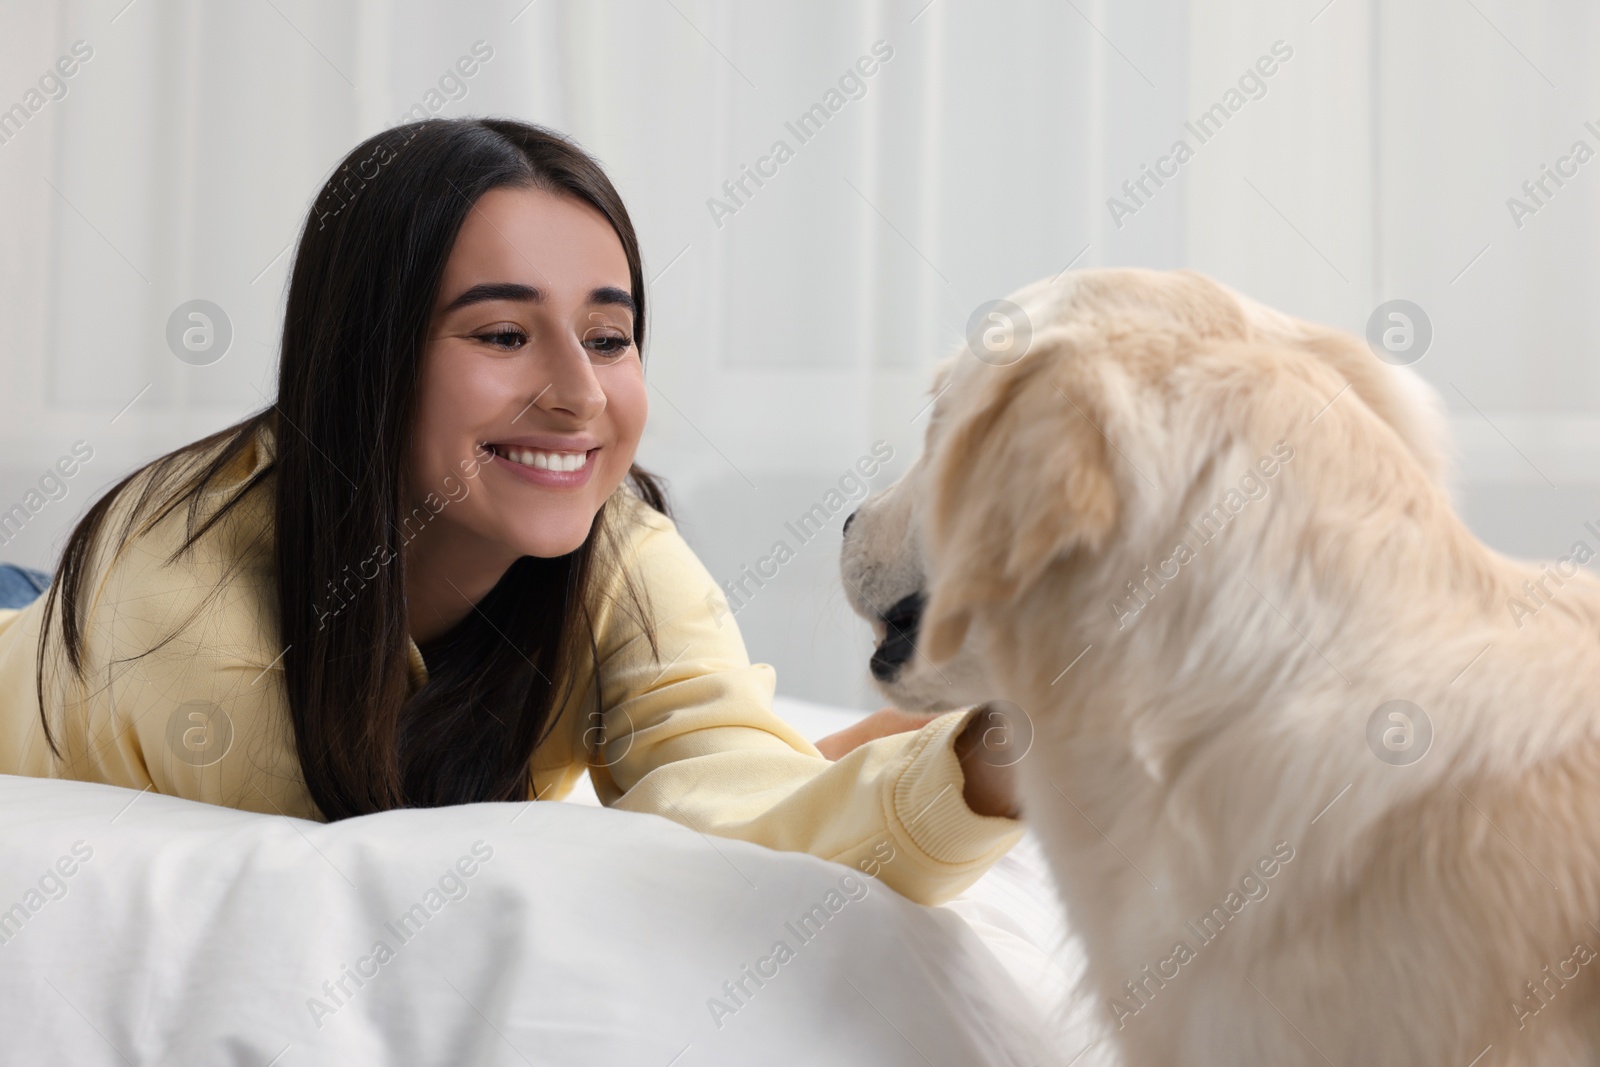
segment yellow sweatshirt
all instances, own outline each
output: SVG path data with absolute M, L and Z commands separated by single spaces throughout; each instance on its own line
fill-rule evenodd
M 918 731 L 880 738 L 831 763 L 771 710 L 775 676 L 769 664 L 752 664 L 722 592 L 670 521 L 622 489 L 630 522 L 622 561 L 648 596 L 662 657 L 656 662 L 631 610 L 611 611 L 620 577 L 616 569 L 595 610 L 602 715 L 596 710 L 593 675 L 581 678 L 533 760 L 533 799 L 559 800 L 587 769 L 605 806 L 665 816 L 700 831 L 813 855 L 860 868 L 913 900 L 938 904 L 965 889 L 1022 836 L 1018 820 L 977 815 L 967 805 L 953 743 L 971 712 L 943 714 Z M 283 683 L 273 580 L 271 477 L 187 553 L 168 564 L 185 530 L 185 507 L 131 539 L 108 561 L 97 551 L 87 586 L 84 677 L 63 669 L 47 672 L 45 700 L 63 756 L 52 757 L 39 721 L 34 668 L 43 599 L 20 611 L 0 610 L 0 773 L 94 781 L 254 811 L 321 819 L 300 772 Z M 206 496 L 203 513 L 270 460 L 273 438 L 265 432 Z M 138 481 L 119 498 L 104 529 L 117 531 Z M 409 649 L 413 688 L 426 682 L 426 666 L 414 642 Z

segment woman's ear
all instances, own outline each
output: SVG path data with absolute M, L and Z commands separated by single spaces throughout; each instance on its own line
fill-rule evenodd
M 1007 603 L 1022 593 L 1051 563 L 1078 548 L 1100 548 L 1116 522 L 1118 502 L 1101 427 L 1099 393 L 1081 362 L 1069 372 L 1062 351 L 1036 347 L 1027 357 L 1008 367 L 985 367 L 956 384 L 948 430 L 931 446 L 929 527 L 924 531 L 929 552 L 928 602 L 921 621 L 919 646 L 933 662 L 945 661 L 960 648 L 977 605 Z

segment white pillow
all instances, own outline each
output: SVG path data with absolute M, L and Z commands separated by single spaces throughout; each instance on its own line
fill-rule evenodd
M 90 784 L 0 776 L 0 1048 L 7 1063 L 297 1065 L 482 1063 L 670 1067 L 716 1064 L 962 1065 L 1064 1063 L 1071 1057 L 1038 1047 L 1047 1032 L 1030 998 L 956 909 L 922 907 L 840 865 L 702 834 L 658 817 L 569 804 L 495 804 L 399 811 L 325 825 Z

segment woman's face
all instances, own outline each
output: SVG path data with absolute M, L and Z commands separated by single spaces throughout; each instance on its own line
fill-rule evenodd
M 629 471 L 646 421 L 647 405 L 640 355 L 633 342 L 634 312 L 628 263 L 619 239 L 602 213 L 580 199 L 536 189 L 500 188 L 484 194 L 469 213 L 449 256 L 428 332 L 409 471 L 412 500 L 434 517 L 415 516 L 454 543 L 506 565 L 521 556 L 556 557 L 579 548 L 597 513 Z

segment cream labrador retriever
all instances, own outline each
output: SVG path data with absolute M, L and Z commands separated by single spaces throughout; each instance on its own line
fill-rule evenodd
M 1480 544 L 1451 509 L 1437 402 L 1411 373 L 1377 360 L 1357 338 L 1273 312 L 1198 274 L 1121 270 L 1074 273 L 1013 295 L 1033 326 L 1022 358 L 979 360 L 967 349 L 940 366 L 924 455 L 897 485 L 866 502 L 847 528 L 842 561 L 847 595 L 882 637 L 871 667 L 884 693 L 905 708 L 941 709 L 996 699 L 1028 752 L 1017 767 L 1022 804 L 1049 857 L 1110 1036 L 1128 1065 L 1430 1065 L 1472 1067 L 1600 1064 L 1600 584 L 1580 569 L 1600 539 L 1581 529 L 1569 556 L 1543 567 L 1510 561 Z

